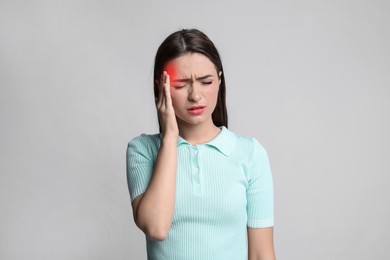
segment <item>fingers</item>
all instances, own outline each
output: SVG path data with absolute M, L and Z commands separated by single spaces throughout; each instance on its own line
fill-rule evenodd
M 165 101 L 166 105 L 170 107 L 172 104 L 172 102 L 170 90 L 170 78 L 169 74 L 168 74 L 165 72 L 164 71 L 165 75 L 165 81 L 164 85 L 165 91 Z
M 170 88 L 170 78 L 169 74 L 165 71 L 161 74 L 160 80 L 158 85 L 159 89 L 159 93 L 158 98 L 156 101 L 156 107 L 161 111 L 165 111 L 169 110 L 172 106 L 172 102 Z
M 161 87 L 160 91 L 162 94 L 162 101 L 161 99 L 162 104 L 162 108 L 166 109 L 166 87 L 167 77 L 167 73 L 164 71 L 162 75 Z
M 164 94 L 163 87 L 163 74 L 161 74 L 160 79 L 158 83 L 159 94 L 157 99 L 156 102 L 156 106 L 159 110 L 161 108 L 162 104 L 164 97 L 163 99 Z
M 163 134 L 168 132 L 178 134 L 178 128 L 175 116 L 175 112 L 172 105 L 170 82 L 170 76 L 165 70 L 162 74 L 158 85 L 159 91 L 158 99 L 156 103 L 158 111 L 158 114 L 162 129 Z

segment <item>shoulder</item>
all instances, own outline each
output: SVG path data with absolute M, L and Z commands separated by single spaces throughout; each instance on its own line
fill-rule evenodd
M 140 135 L 135 137 L 129 141 L 129 144 L 135 144 L 135 145 L 147 143 L 159 143 L 160 141 L 160 134 L 147 134 L 143 133 Z
M 232 132 L 235 136 L 236 142 L 236 152 L 244 153 L 248 156 L 252 156 L 261 155 L 261 154 L 266 155 L 267 153 L 265 148 L 262 144 L 256 137 L 244 135 L 237 134 Z
M 160 134 L 146 134 L 144 133 L 140 135 L 136 137 L 135 137 L 128 142 L 128 151 L 131 150 L 137 150 L 152 153 L 159 148 L 160 144 Z

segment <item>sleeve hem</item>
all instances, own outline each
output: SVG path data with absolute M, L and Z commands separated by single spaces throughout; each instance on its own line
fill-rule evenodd
M 139 196 L 143 194 L 145 191 L 141 190 L 137 191 L 133 193 L 130 194 L 131 196 L 130 195 L 131 199 L 131 203 Z
M 274 220 L 272 219 L 268 219 L 270 220 L 248 220 L 247 225 L 250 228 L 264 228 L 273 227 L 274 225 Z

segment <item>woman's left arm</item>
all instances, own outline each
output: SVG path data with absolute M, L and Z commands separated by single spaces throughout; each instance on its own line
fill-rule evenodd
M 273 227 L 267 228 L 251 228 L 247 227 L 248 239 L 248 260 L 275 260 L 276 258 L 274 250 L 273 235 Z

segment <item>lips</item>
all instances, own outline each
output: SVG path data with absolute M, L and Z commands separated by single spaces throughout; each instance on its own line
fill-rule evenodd
M 188 109 L 187 110 L 190 114 L 195 115 L 199 115 L 203 113 L 206 107 L 204 106 L 193 106 Z

